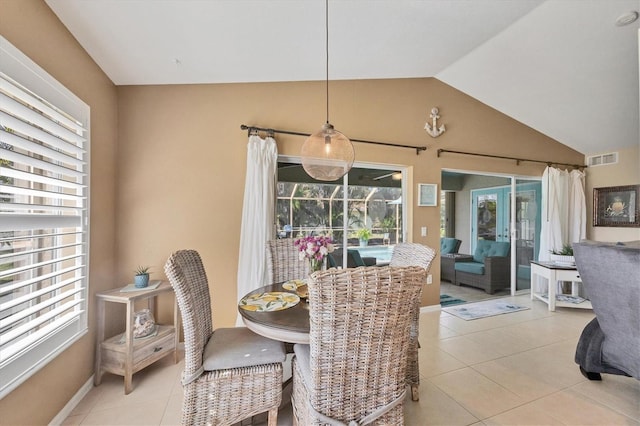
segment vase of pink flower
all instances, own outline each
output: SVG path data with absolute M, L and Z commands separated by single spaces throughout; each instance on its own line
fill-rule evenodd
M 298 248 L 300 260 L 309 259 L 311 272 L 321 270 L 326 267 L 326 256 L 334 250 L 333 240 L 329 237 L 325 236 L 307 236 L 295 240 L 294 245 Z

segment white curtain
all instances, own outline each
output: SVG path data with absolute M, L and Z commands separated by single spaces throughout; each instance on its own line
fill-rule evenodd
M 542 179 L 542 204 L 541 235 L 539 260 L 544 261 L 550 259 L 550 250 L 561 250 L 563 246 L 586 238 L 586 202 L 584 190 L 584 173 L 575 169 L 570 172 L 547 166 Z M 531 283 L 541 290 L 543 283 Z
M 275 189 L 277 164 L 277 146 L 273 137 L 261 138 L 255 135 L 251 135 L 248 142 L 245 187 L 239 253 L 237 281 L 237 296 L 239 301 L 248 292 L 266 284 L 266 270 L 265 245 L 266 241 L 274 238 Z M 242 323 L 239 315 L 237 321 L 238 326 Z
M 578 242 L 581 240 L 586 238 L 586 224 L 587 220 L 586 213 L 585 180 L 585 173 L 578 170 L 572 170 L 569 175 L 570 186 L 569 195 L 569 208 L 568 212 L 570 220 L 569 225 L 569 243 Z

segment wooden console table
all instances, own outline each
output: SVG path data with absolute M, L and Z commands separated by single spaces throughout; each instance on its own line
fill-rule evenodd
M 582 281 L 575 266 L 568 266 L 560 265 L 554 262 L 531 261 L 531 300 L 538 299 L 548 304 L 548 311 L 555 311 L 556 307 L 576 308 L 585 309 L 592 309 L 591 301 L 585 300 L 580 303 L 575 303 L 560 301 L 556 300 L 557 292 L 557 281 L 570 281 L 572 284 L 572 296 L 578 296 L 580 286 Z M 547 297 L 545 298 L 542 293 L 535 293 L 536 277 L 541 277 L 547 280 Z
M 120 288 L 97 293 L 97 322 L 96 353 L 94 383 L 95 387 L 100 384 L 104 372 L 120 375 L 124 376 L 124 386 L 125 394 L 129 394 L 132 390 L 132 378 L 133 374 L 171 353 L 174 353 L 174 362 L 178 363 L 179 313 L 177 303 L 174 298 L 174 312 L 173 325 L 157 325 L 157 335 L 149 337 L 134 339 L 133 334 L 134 311 L 136 301 L 146 300 L 150 310 L 157 319 L 156 304 L 156 296 L 162 293 L 171 293 L 173 289 L 168 282 L 164 282 L 154 289 L 140 289 L 140 291 L 122 292 Z M 105 302 L 121 303 L 126 305 L 126 329 L 124 334 L 119 334 L 105 340 Z

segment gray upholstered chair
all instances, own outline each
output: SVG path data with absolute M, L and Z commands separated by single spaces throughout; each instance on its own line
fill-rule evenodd
M 408 351 L 412 312 L 407 307 L 407 301 L 419 299 L 426 272 L 423 268 L 362 267 L 353 269 L 332 269 L 312 274 L 309 284 L 310 322 L 310 345 L 294 345 L 292 401 L 294 424 L 306 426 L 320 424 L 369 424 L 404 425 L 403 403 L 406 391 L 406 359 Z
M 585 292 L 591 303 L 596 317 L 585 327 L 578 342 L 575 360 L 584 376 L 591 380 L 601 380 L 600 373 L 606 373 L 631 376 L 640 381 L 640 242 L 614 244 L 589 241 L 584 241 L 573 245 L 575 259 Z
M 461 285 L 462 284 L 483 289 L 486 293 L 491 294 L 500 289 L 510 287 L 510 242 L 499 242 L 480 239 L 477 243 L 476 249 L 473 255 L 473 261 L 455 262 L 455 285 Z
M 266 253 L 267 275 L 270 279 L 272 284 L 284 282 L 295 279 L 306 279 L 310 272 L 310 267 L 308 259 L 299 259 L 299 251 L 294 244 L 295 239 L 290 238 L 282 239 L 270 240 L 266 242 Z
M 390 264 L 390 266 L 394 267 L 417 266 L 423 268 L 428 272 L 436 255 L 436 251 L 427 246 L 416 243 L 400 243 L 395 245 Z M 419 346 L 419 323 L 420 305 L 421 301 L 418 297 L 412 304 L 412 320 L 410 332 L 410 338 L 409 351 L 407 359 L 407 384 L 411 386 L 412 400 L 419 401 L 419 356 L 418 352 Z
M 255 334 L 244 327 L 213 329 L 208 281 L 200 256 L 195 250 L 180 250 L 171 255 L 165 265 L 165 272 L 174 290 L 182 318 L 185 344 L 185 368 L 182 374 L 184 393 L 181 421 L 183 425 L 232 424 L 260 413 L 269 412 L 268 422 L 270 426 L 276 426 L 278 409 L 281 402 L 283 369 L 282 364 L 286 357 L 283 344 Z

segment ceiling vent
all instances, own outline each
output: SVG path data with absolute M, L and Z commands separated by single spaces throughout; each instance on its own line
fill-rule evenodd
M 614 164 L 618 163 L 618 152 L 612 152 L 614 153 L 609 153 L 591 156 L 587 157 L 587 163 L 589 167 L 607 165 Z

